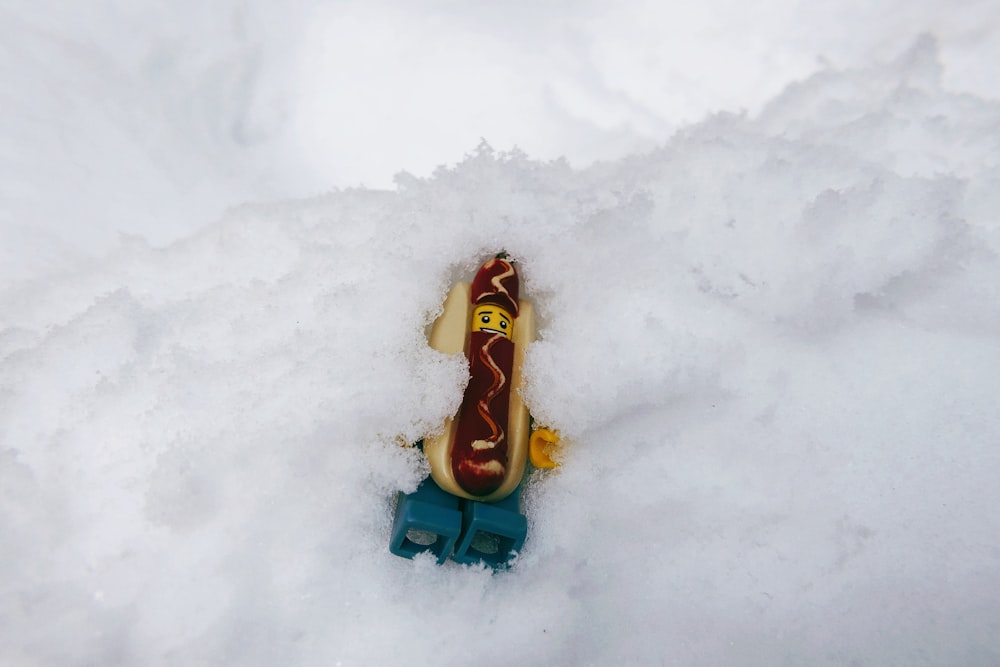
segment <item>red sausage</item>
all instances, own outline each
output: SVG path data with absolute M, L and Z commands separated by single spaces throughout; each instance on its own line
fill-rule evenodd
M 507 472 L 508 448 L 505 432 L 507 424 L 514 351 L 514 343 L 506 334 L 487 331 L 471 331 L 469 344 L 470 379 L 457 420 L 455 438 L 451 453 L 453 473 L 459 486 L 471 495 L 483 496 L 493 492 L 501 485 Z M 472 305 L 494 304 L 516 318 L 518 307 L 519 280 L 513 265 L 505 259 L 497 258 L 489 261 L 479 270 L 471 286 Z

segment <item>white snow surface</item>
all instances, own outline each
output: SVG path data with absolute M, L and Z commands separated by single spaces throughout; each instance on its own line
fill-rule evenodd
M 206 11 L 188 2 L 147 14 L 111 3 L 101 12 L 0 5 L 0 90 L 10 111 L 0 122 L 0 242 L 0 665 L 997 665 L 1000 659 L 1000 87 L 988 75 L 1000 18 L 989 3 L 972 3 L 946 21 L 927 3 L 887 3 L 904 17 L 882 28 L 858 9 L 817 11 L 814 27 L 747 56 L 749 72 L 816 48 L 809 65 L 724 99 L 725 79 L 704 78 L 643 109 L 656 123 L 609 125 L 641 136 L 607 142 L 593 106 L 561 102 L 591 119 L 535 153 L 465 140 L 466 156 L 452 166 L 398 173 L 391 188 L 323 187 L 350 173 L 351 154 L 323 165 L 302 141 L 313 126 L 321 148 L 334 141 L 317 120 L 325 102 L 310 93 L 324 68 L 296 70 L 294 54 L 308 53 L 332 26 L 366 44 L 388 43 L 408 9 L 386 3 L 374 18 L 364 6 L 294 3 L 283 13 L 250 3 L 223 2 Z M 451 284 L 501 248 L 512 254 L 540 316 L 540 340 L 529 351 L 526 397 L 537 420 L 562 430 L 563 467 L 532 474 L 524 499 L 531 532 L 522 553 L 508 572 L 393 557 L 386 548 L 396 493 L 413 490 L 427 471 L 417 452 L 397 445 L 435 430 L 457 407 L 466 377 L 465 361 L 429 350 L 424 335 Z M 596 27 L 607 6 L 553 2 L 504 17 L 428 0 L 420 30 L 439 29 L 459 42 L 534 24 L 518 45 L 542 44 L 555 28 L 531 16 Z M 597 71 L 635 72 L 634 90 L 645 75 L 615 43 L 631 41 L 613 24 L 588 43 Z M 717 43 L 756 44 L 770 32 L 733 14 L 718 26 Z M 355 148 L 402 158 L 411 124 L 383 143 L 364 131 Z M 677 72 L 717 71 L 706 56 L 663 52 Z M 510 136 L 538 137 L 560 117 L 540 111 L 543 121 L 509 125 Z M 575 136 L 609 152 L 556 159 Z M 452 147 L 429 142 L 417 160 L 451 161 Z M 791 24 L 797 11 L 776 2 L 772 26 Z M 643 24 L 647 42 L 678 27 Z M 427 47 L 427 67 L 456 60 Z M 128 53 L 145 54 L 133 72 L 122 66 Z M 647 3 L 626 4 L 637 27 Z M 570 66 L 527 49 L 525 59 Z M 847 58 L 847 34 L 864 46 Z M 816 66 L 826 49 L 844 57 Z

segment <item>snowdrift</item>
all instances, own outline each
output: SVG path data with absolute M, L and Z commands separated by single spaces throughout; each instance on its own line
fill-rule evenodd
M 996 664 L 1000 659 L 1000 523 L 998 486 L 1000 427 L 1000 103 L 943 91 L 933 44 L 926 40 L 892 64 L 854 71 L 827 70 L 784 91 L 757 116 L 718 114 L 681 130 L 655 151 L 582 170 L 480 146 L 461 163 L 425 179 L 400 174 L 395 191 L 341 190 L 311 199 L 242 206 L 191 237 L 159 249 L 131 239 L 101 261 L 7 288 L 0 296 L 0 657 L 4 664 L 478 665 L 609 664 Z M 501 248 L 519 260 L 524 292 L 536 302 L 542 338 L 531 350 L 527 399 L 536 418 L 561 429 L 568 443 L 563 468 L 533 476 L 525 498 L 531 531 L 523 553 L 508 573 L 393 558 L 386 547 L 395 493 L 412 490 L 427 471 L 417 454 L 396 444 L 429 433 L 457 408 L 466 374 L 465 362 L 430 351 L 423 336 L 450 285 Z

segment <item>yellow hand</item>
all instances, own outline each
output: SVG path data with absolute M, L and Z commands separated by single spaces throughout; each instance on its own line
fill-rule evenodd
M 559 449 L 558 446 L 560 439 L 558 432 L 547 429 L 537 429 L 532 434 L 529 441 L 529 455 L 532 465 L 538 468 L 553 468 L 561 465 L 551 458 L 551 454 Z

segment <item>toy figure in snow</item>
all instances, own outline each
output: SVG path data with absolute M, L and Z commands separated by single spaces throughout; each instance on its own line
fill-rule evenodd
M 532 303 L 519 298 L 519 279 L 513 264 L 501 255 L 484 263 L 471 283 L 457 283 L 446 298 L 443 312 L 432 327 L 429 344 L 444 353 L 466 352 L 470 365 L 470 378 L 459 413 L 445 424 L 442 432 L 421 442 L 432 473 L 413 494 L 400 494 L 390 544 L 391 553 L 410 558 L 421 552 L 432 552 L 441 563 L 449 557 L 461 563 L 483 562 L 495 568 L 504 566 L 523 545 L 528 525 L 519 508 L 520 491 L 528 458 L 535 467 L 556 467 L 548 452 L 558 441 L 558 435 L 547 429 L 531 430 L 531 419 L 519 393 L 525 352 L 535 333 Z

